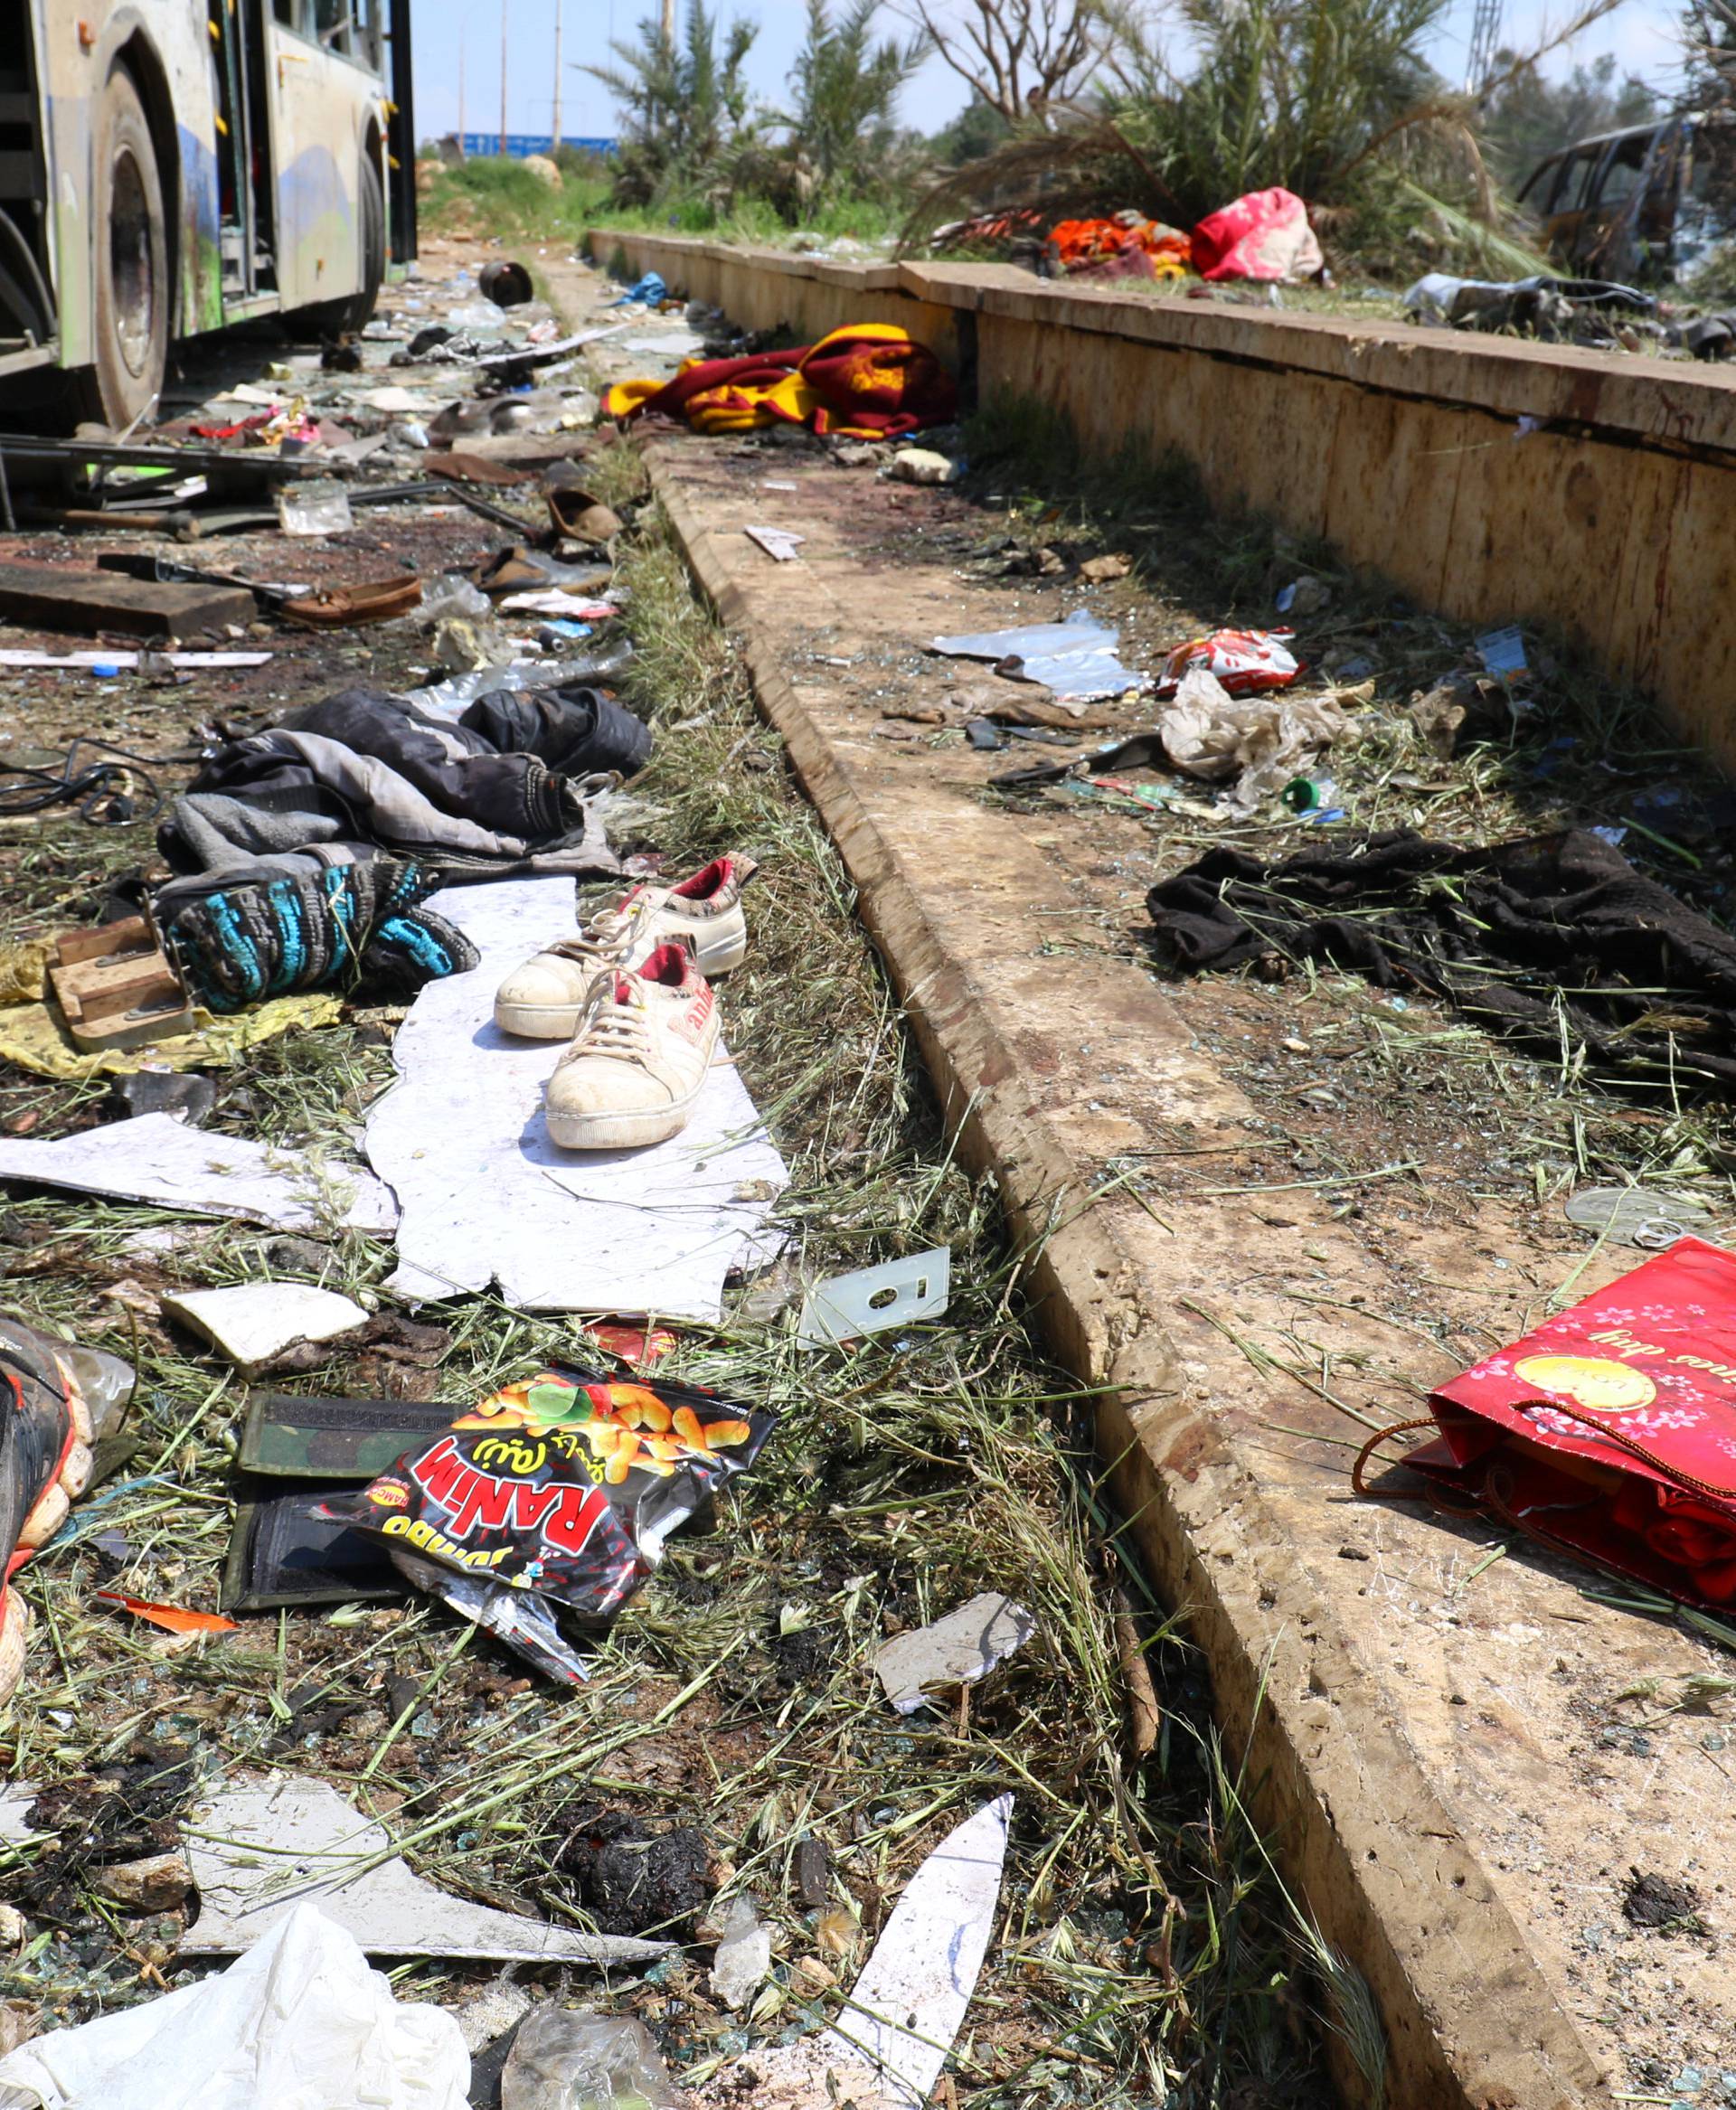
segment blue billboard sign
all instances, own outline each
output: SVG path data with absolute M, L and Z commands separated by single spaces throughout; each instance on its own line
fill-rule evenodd
M 465 156 L 488 157 L 505 154 L 509 159 L 550 155 L 554 145 L 552 135 L 507 134 L 504 145 L 498 132 L 466 132 L 460 142 Z M 568 149 L 607 155 L 615 152 L 617 143 L 613 138 L 563 136 L 562 143 Z

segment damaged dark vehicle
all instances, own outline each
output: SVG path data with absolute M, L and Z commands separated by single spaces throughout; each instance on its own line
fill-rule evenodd
M 1684 110 L 1656 122 L 1581 140 L 1547 157 L 1531 174 L 1518 202 L 1539 218 L 1546 242 L 1573 270 L 1586 277 L 1635 283 L 1675 278 L 1693 267 L 1732 229 L 1732 174 L 1736 158 L 1736 127 L 1729 114 Z

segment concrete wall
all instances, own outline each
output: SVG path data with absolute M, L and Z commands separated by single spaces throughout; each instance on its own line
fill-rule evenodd
M 621 249 L 634 275 L 650 269 L 751 329 L 784 325 L 810 337 L 850 321 L 897 321 L 955 365 L 971 359 L 983 403 L 1033 397 L 1066 412 L 1087 451 L 1111 454 L 1130 442 L 1189 457 L 1215 505 L 1257 512 L 1332 543 L 1348 563 L 1378 570 L 1428 608 L 1484 626 L 1524 620 L 1556 625 L 1610 672 L 1655 696 L 1681 733 L 1736 771 L 1736 372 L 1651 358 L 1458 335 L 1404 324 L 1300 316 L 1048 283 L 1002 265 L 848 264 L 766 250 L 603 231 L 589 237 L 598 262 Z

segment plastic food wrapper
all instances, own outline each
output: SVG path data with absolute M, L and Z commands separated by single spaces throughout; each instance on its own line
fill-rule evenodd
M 47 2110 L 467 2110 L 471 2066 L 457 2020 L 433 2005 L 396 2002 L 387 1978 L 370 1968 L 354 1938 L 309 1903 L 301 1905 L 228 1970 L 133 2007 L 35 2039 L 0 2060 L 0 2105 L 42 2105 Z
M 1049 688 L 1058 702 L 1068 706 L 1118 695 L 1145 686 L 1146 676 L 1123 665 L 1118 658 L 1118 629 L 1102 623 L 1088 608 L 1073 610 L 1061 623 L 1031 625 L 997 632 L 935 637 L 930 647 L 945 655 L 990 660 L 1002 676 Z
M 1242 631 L 1222 629 L 1175 647 L 1166 657 L 1157 691 L 1159 698 L 1174 696 L 1185 673 L 1197 666 L 1212 674 L 1230 696 L 1241 696 L 1288 686 L 1301 670 L 1288 647 L 1293 630 Z
M 501 2077 L 501 2110 L 681 2110 L 685 2099 L 675 2090 L 647 2029 L 634 2019 L 546 2006 L 537 2007 L 519 2027 Z
M 0 1545 L 6 1582 L 34 1550 L 53 1535 L 68 1514 L 72 1498 L 84 1491 L 92 1469 L 92 1446 L 131 1396 L 133 1372 L 119 1359 L 50 1338 L 10 1316 L 0 1316 L 0 1399 L 5 1410 L 0 1420 Z M 0 1701 L 11 1695 L 22 1674 L 30 1615 L 20 1596 L 0 1586 Z
M 1507 1524 L 1687 1604 L 1726 1611 L 1736 1604 L 1736 1255 L 1695 1239 L 1685 1239 L 1435 1391 L 1429 1404 L 1439 1436 L 1404 1461 L 1429 1479 L 1445 1502 L 1466 1501 Z
M 1284 790 L 1309 758 L 1332 745 L 1351 723 L 1335 697 L 1251 695 L 1234 698 L 1212 674 L 1197 664 L 1185 669 L 1175 694 L 1159 721 L 1157 731 L 1165 754 L 1175 768 L 1205 781 L 1236 780 L 1227 797 L 1227 804 L 1249 812 Z
M 439 1435 L 418 1444 L 358 1493 L 328 1497 L 321 1514 L 382 1536 L 394 1552 L 431 1567 L 453 1607 L 508 1640 L 547 1674 L 571 1681 L 584 1672 L 554 1624 L 559 1612 L 594 1626 L 613 1617 L 656 1565 L 669 1533 L 695 1512 L 722 1482 L 751 1464 L 773 1426 L 773 1417 L 673 1380 L 623 1380 L 557 1366 L 486 1397 Z

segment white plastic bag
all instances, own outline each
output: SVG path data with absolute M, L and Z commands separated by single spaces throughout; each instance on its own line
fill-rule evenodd
M 139 2006 L 38 2038 L 0 2060 L 0 2103 L 10 2087 L 51 2110 L 466 2110 L 471 2068 L 458 2021 L 437 2007 L 396 2003 L 385 1976 L 371 1969 L 355 1940 L 309 1904 L 303 1905 L 228 1970 Z

